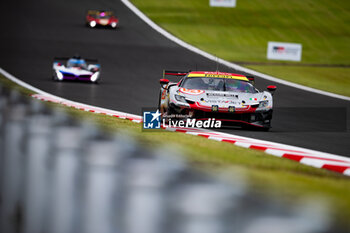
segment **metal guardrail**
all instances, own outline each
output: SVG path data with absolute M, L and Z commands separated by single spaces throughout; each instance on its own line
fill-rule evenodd
M 282 233 L 318 233 L 335 232 L 327 213 L 319 205 L 308 202 L 304 205 L 290 207 L 270 198 L 262 196 L 250 190 L 241 176 L 235 176 L 232 184 L 193 170 L 172 151 L 163 148 L 152 151 L 144 148 L 131 138 L 125 135 L 108 135 L 87 122 L 78 122 L 62 112 L 48 107 L 43 103 L 36 100 L 24 97 L 14 90 L 8 90 L 0 86 L 0 232 L 13 233 L 198 233 Z

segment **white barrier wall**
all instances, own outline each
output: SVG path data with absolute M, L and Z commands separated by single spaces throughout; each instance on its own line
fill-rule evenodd
M 268 42 L 267 57 L 267 59 L 274 60 L 284 60 L 297 61 L 301 61 L 302 51 L 302 45 L 300 44 L 292 43 L 272 42 Z

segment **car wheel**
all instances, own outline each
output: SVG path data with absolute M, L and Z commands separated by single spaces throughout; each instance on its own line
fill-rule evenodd
M 265 128 L 265 126 L 259 130 L 262 130 L 260 131 L 268 132 L 269 131 L 271 127 L 270 126 L 266 126 Z
M 168 116 L 173 114 L 174 112 L 170 106 L 168 106 L 165 111 L 163 109 L 162 114 L 162 120 L 163 120 L 167 123 L 169 123 L 169 119 L 170 119 Z M 172 120 L 174 120 L 173 118 Z

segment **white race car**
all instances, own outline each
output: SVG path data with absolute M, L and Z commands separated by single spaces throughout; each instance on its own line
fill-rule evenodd
M 74 56 L 70 58 L 55 58 L 53 65 L 53 80 L 57 81 L 70 80 L 88 81 L 93 83 L 97 83 L 100 79 L 100 65 L 98 64 L 96 59 L 83 59 L 79 56 Z
M 260 91 L 253 86 L 254 78 L 250 77 L 249 79 L 243 75 L 219 72 L 190 72 L 164 71 L 163 79 L 160 80 L 161 88 L 160 87 L 159 108 L 163 116 L 170 115 L 186 115 L 192 118 L 203 119 L 214 118 L 230 125 L 239 125 L 244 127 L 248 126 L 265 130 L 270 130 L 273 108 L 273 94 L 277 86 L 267 86 L 268 91 Z M 172 84 L 168 79 L 165 79 L 165 75 L 172 75 L 182 77 L 180 81 Z

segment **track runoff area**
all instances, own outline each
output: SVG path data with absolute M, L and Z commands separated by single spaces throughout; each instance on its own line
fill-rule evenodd
M 197 61 L 199 66 L 209 70 L 205 65 L 217 58 L 187 44 L 167 33 L 152 22 L 127 1 L 121 1 L 133 12 L 124 9 L 123 4 L 112 1 L 120 9 L 121 19 L 125 19 L 123 28 L 117 32 L 102 30 L 92 32 L 96 34 L 109 34 L 102 39 L 93 37 L 94 42 L 89 42 L 98 44 L 98 50 L 92 49 L 90 44 L 76 44 L 73 40 L 81 35 L 85 38 L 92 33 L 83 27 L 72 26 L 71 37 L 61 38 L 61 35 L 53 35 L 56 31 L 60 33 L 60 28 L 53 28 L 54 32 L 45 34 L 47 38 L 51 35 L 62 39 L 59 43 L 64 43 L 63 47 L 69 46 L 64 50 L 71 51 L 76 47 L 81 47 L 94 56 L 99 58 L 103 55 L 119 54 L 123 59 L 118 60 L 119 66 L 118 75 L 128 77 L 128 79 L 108 79 L 108 76 L 115 75 L 115 69 L 109 70 L 110 60 L 105 59 L 103 63 L 104 81 L 107 85 L 102 84 L 98 86 L 66 83 L 57 84 L 49 80 L 39 79 L 51 71 L 47 69 L 38 70 L 37 59 L 29 59 L 26 54 L 31 47 L 37 48 L 33 41 L 37 36 L 21 34 L 21 38 L 26 36 L 26 46 L 9 47 L 3 50 L 5 55 L 9 50 L 8 59 L 2 60 L 3 68 L 22 79 L 17 81 L 27 88 L 31 85 L 37 87 L 35 97 L 49 101 L 57 102 L 87 111 L 111 115 L 131 120 L 135 122 L 142 122 L 137 113 L 141 107 L 155 105 L 158 95 L 159 84 L 155 74 L 159 74 L 161 70 L 169 65 L 183 69 L 177 62 L 188 63 Z M 283 129 L 287 132 L 275 132 L 270 133 L 230 130 L 216 131 L 182 128 L 169 128 L 169 130 L 206 137 L 210 139 L 232 143 L 238 146 L 262 150 L 270 154 L 295 160 L 305 164 L 340 172 L 349 176 L 350 159 L 335 154 L 347 154 L 348 148 L 344 142 L 348 137 L 348 133 L 323 133 L 295 132 L 289 133 L 287 129 L 299 127 L 290 123 L 299 117 L 292 109 L 288 109 L 284 117 L 275 117 L 273 127 L 283 124 L 288 121 L 288 127 Z M 332 106 L 348 106 L 348 97 L 343 97 L 294 84 L 252 71 L 220 59 L 218 59 L 219 63 L 229 68 L 228 72 L 248 73 L 264 79 L 259 80 L 263 88 L 267 84 L 266 80 L 281 84 L 276 94 L 276 99 L 279 106 L 293 106 L 293 103 L 301 103 L 307 106 L 316 102 L 317 107 L 323 106 L 322 102 Z M 47 58 L 40 49 L 44 49 L 46 54 L 51 54 L 53 58 L 62 52 L 52 45 L 57 43 L 48 38 L 48 44 L 41 40 L 37 56 L 41 56 L 43 61 L 47 63 Z M 155 61 L 142 59 L 142 63 L 138 63 L 142 72 L 135 71 L 135 75 L 129 71 L 133 68 L 124 63 L 136 62 L 131 55 L 139 57 L 147 57 L 148 53 L 150 48 L 159 59 Z M 122 91 L 131 85 L 139 95 L 124 95 Z M 42 30 L 51 30 L 52 25 L 59 25 L 59 23 L 49 25 L 43 24 Z M 133 114 L 109 110 L 111 109 L 122 109 Z M 143 32 L 143 39 L 131 35 Z M 153 28 L 151 29 L 141 23 L 138 17 Z M 69 30 L 71 23 L 63 22 L 66 26 L 65 31 Z M 74 21 L 74 13 L 65 18 Z M 50 16 L 46 15 L 45 22 L 52 22 Z M 55 15 L 56 9 L 50 9 L 51 4 L 47 9 Z M 2 70 L 3 74 L 7 77 L 12 77 L 8 73 Z M 40 25 L 32 29 L 36 31 L 41 30 Z M 143 88 L 139 88 L 135 83 L 136 79 Z M 160 49 L 151 45 L 155 44 L 161 44 Z M 22 65 L 23 69 L 18 69 L 18 63 Z M 153 67 L 155 63 L 159 63 L 159 67 Z M 31 22 L 31 18 L 26 18 L 27 22 Z M 326 151 L 330 153 L 318 152 L 318 150 Z M 287 143 L 298 146 L 288 146 Z M 29 27 L 22 27 L 23 31 Z M 158 35 L 152 30 L 156 29 Z M 78 31 L 80 35 L 74 35 Z M 147 77 L 153 75 L 153 79 Z M 293 115 L 293 118 L 285 118 Z M 11 49 L 16 50 L 13 54 Z M 128 43 L 124 44 L 127 38 Z M 129 80 L 129 83 L 122 83 Z M 142 74 L 150 73 L 146 76 Z

